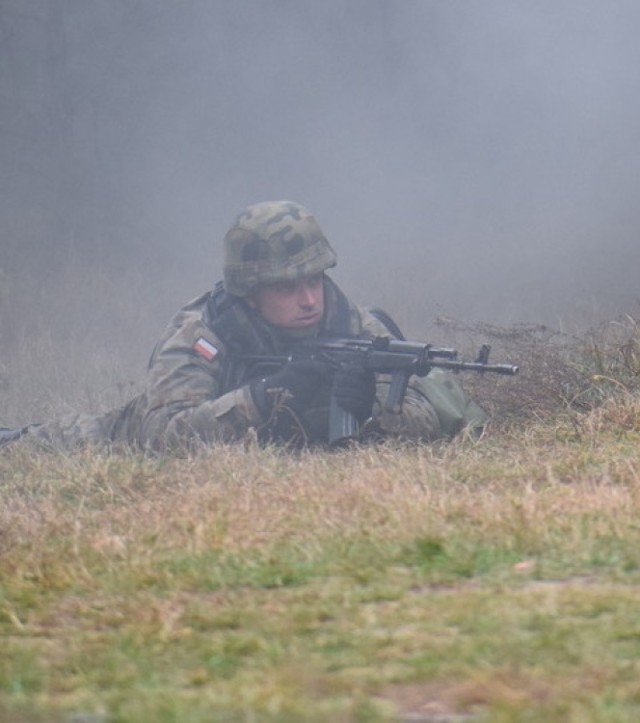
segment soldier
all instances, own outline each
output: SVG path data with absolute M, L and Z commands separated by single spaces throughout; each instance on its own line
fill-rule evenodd
M 468 399 L 450 375 L 436 368 L 425 377 L 411 379 L 400 415 L 383 411 L 383 403 L 389 388 L 390 379 L 351 363 L 335 370 L 322 361 L 311 359 L 292 361 L 267 374 L 244 360 L 249 356 L 287 356 L 292 344 L 319 335 L 373 337 L 396 337 L 398 329 L 389 319 L 354 305 L 325 272 L 336 265 L 337 256 L 310 212 L 293 201 L 274 201 L 250 205 L 236 219 L 224 238 L 224 281 L 186 305 L 173 318 L 151 355 L 144 391 L 125 406 L 100 416 L 79 415 L 40 425 L 0 430 L 0 444 L 23 436 L 62 450 L 85 445 L 128 446 L 158 452 L 244 438 L 253 429 L 259 440 L 297 446 L 327 444 L 330 396 L 360 423 L 362 440 L 389 437 L 426 442 L 453 436 L 465 426 L 480 427 L 487 420 L 482 410 Z

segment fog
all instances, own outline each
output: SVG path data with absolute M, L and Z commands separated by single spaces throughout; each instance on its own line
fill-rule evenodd
M 640 173 L 640 2 L 631 0 L 215 0 L 0 0 L 0 267 L 7 278 L 51 278 L 73 261 L 116 277 L 135 270 L 142 288 L 162 283 L 169 308 L 207 289 L 221 275 L 221 239 L 238 211 L 255 201 L 283 198 L 299 201 L 312 210 L 340 256 L 335 278 L 359 302 L 381 304 L 411 321 L 443 312 L 469 319 L 503 322 L 559 319 L 587 312 L 596 315 L 637 312 L 640 209 L 637 199 Z

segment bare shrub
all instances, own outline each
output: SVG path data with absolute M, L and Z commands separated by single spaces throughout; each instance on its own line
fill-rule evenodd
M 491 343 L 493 361 L 508 361 L 521 367 L 518 377 L 503 378 L 492 375 L 465 375 L 463 383 L 468 392 L 497 420 L 509 421 L 535 418 L 550 419 L 562 412 L 585 412 L 593 409 L 616 394 L 636 391 L 640 381 L 640 331 L 637 320 L 629 315 L 619 319 L 601 324 L 581 335 L 573 335 L 538 324 L 517 324 L 505 327 L 484 323 L 472 324 L 440 316 L 434 323 L 448 343 L 458 347 L 466 357 L 481 343 Z

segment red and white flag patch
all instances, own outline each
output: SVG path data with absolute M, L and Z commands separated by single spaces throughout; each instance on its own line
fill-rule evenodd
M 211 361 L 216 357 L 218 353 L 218 349 L 212 344 L 203 337 L 199 337 L 193 346 L 193 350 L 199 355 L 205 358 L 206 360 Z

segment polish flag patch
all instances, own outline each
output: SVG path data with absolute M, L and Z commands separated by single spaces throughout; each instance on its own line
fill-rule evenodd
M 209 361 L 213 360 L 218 354 L 218 349 L 204 338 L 200 336 L 195 343 L 192 348 L 196 353 L 204 358 Z

